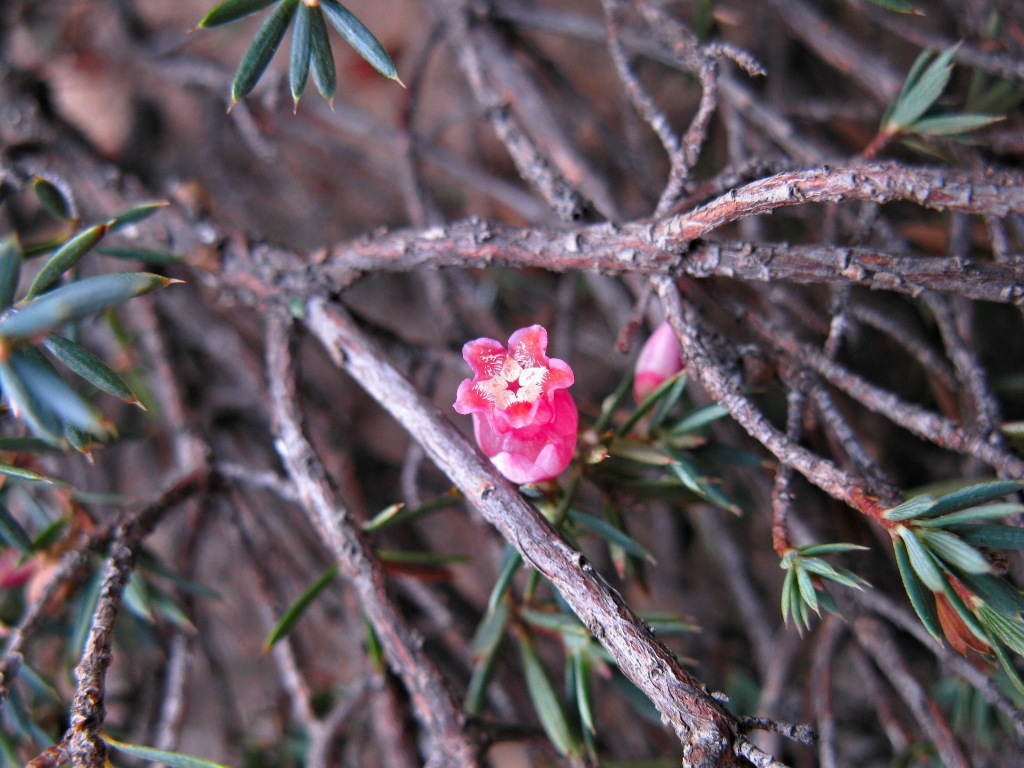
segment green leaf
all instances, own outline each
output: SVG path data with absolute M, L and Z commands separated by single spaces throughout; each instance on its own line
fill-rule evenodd
M 124 593 L 124 603 L 127 610 L 137 618 L 147 623 L 154 623 L 154 617 L 145 581 L 137 569 L 130 574 Z
M 957 535 L 970 544 L 1001 549 L 1024 549 L 1024 528 L 1002 525 L 976 525 L 966 524 L 949 526 L 946 529 Z
M 803 601 L 816 613 L 820 614 L 818 603 L 817 590 L 814 586 L 810 575 L 805 568 L 798 566 L 793 569 L 796 573 L 798 590 Z
M 564 613 L 538 610 L 534 608 L 526 607 L 521 610 L 520 615 L 523 620 L 531 625 L 543 628 L 563 635 L 579 637 L 590 637 L 590 632 L 575 615 Z
M 28 436 L 14 436 L 12 437 L 0 437 L 0 452 L 55 453 L 54 447 L 50 444 L 37 438 Z
M 943 561 L 958 571 L 966 573 L 980 574 L 991 572 L 991 567 L 982 555 L 973 547 L 955 535 L 945 530 L 924 528 L 916 531 L 916 535 L 923 544 Z
M 19 280 L 23 258 L 20 245 L 16 236 L 13 235 L 0 242 L 0 310 L 7 309 L 13 303 Z
M 310 27 L 311 66 L 315 86 L 323 98 L 333 105 L 336 88 L 336 70 L 327 27 L 322 10 L 317 7 L 311 10 Z
M 887 519 L 894 522 L 898 522 L 917 517 L 928 512 L 936 502 L 933 496 L 924 494 L 912 498 L 893 508 L 886 511 L 883 516 Z
M 210 28 L 234 21 L 265 8 L 277 0 L 227 0 L 209 11 L 198 24 L 196 28 Z
M 581 723 L 585 729 L 591 733 L 596 734 L 595 720 L 593 710 L 593 698 L 591 680 L 590 657 L 580 649 L 575 649 L 571 656 L 576 701 Z
M 802 568 L 843 585 L 861 590 L 867 582 L 856 574 L 844 568 L 834 566 L 818 558 L 807 558 L 802 561 Z
M 55 217 L 65 221 L 73 221 L 77 218 L 73 201 L 68 193 L 57 184 L 39 176 L 34 176 L 32 182 L 33 190 L 43 207 Z
M 510 544 L 505 544 L 502 562 L 498 577 L 493 587 L 488 600 L 487 609 L 488 614 L 494 611 L 509 588 L 513 577 L 523 563 L 521 554 Z
M 916 526 L 921 527 L 945 527 L 949 525 L 971 522 L 980 520 L 1011 516 L 1024 511 L 1024 505 L 1018 503 L 1006 502 L 972 507 L 935 518 L 917 521 Z
M 1003 578 L 985 574 L 961 574 L 960 578 L 968 588 L 986 603 L 998 610 L 1011 616 L 1024 612 L 1024 593 L 1007 583 Z
M 1024 623 L 1019 619 L 1012 619 L 1000 612 L 987 605 L 983 604 L 978 607 L 978 616 L 983 625 L 1010 649 L 1019 655 L 1024 656 Z
M 660 401 L 670 394 L 676 387 L 680 379 L 685 380 L 685 374 L 681 372 L 667 379 L 648 395 L 624 423 L 614 432 L 617 437 L 622 437 L 630 433 L 634 426 Z
M 989 482 L 970 486 L 939 498 L 927 516 L 932 517 L 973 507 L 990 502 L 1024 488 L 1024 481 L 1012 480 Z
M 39 551 L 44 551 L 61 539 L 67 526 L 68 521 L 66 517 L 55 520 L 41 530 L 34 538 L 32 542 L 32 549 L 34 552 Z
M 952 59 L 956 50 L 956 45 L 939 54 L 926 68 L 924 54 L 919 57 L 907 79 L 903 89 L 883 126 L 883 130 L 888 133 L 899 133 L 919 119 L 936 101 L 944 90 L 950 78 L 953 66 Z
M 174 768 L 229 768 L 216 762 L 179 753 L 160 750 L 154 748 L 120 742 L 104 733 L 100 736 L 110 746 L 122 753 L 151 762 L 163 763 Z
M 784 623 L 788 625 L 789 617 L 794 614 L 794 596 L 799 599 L 798 595 L 796 595 L 797 585 L 796 569 L 788 568 L 784 580 L 781 596 L 781 611 L 784 619 Z
M 63 427 L 59 418 L 22 379 L 11 361 L 0 363 L 0 386 L 16 415 L 24 420 L 36 435 L 56 445 L 64 445 Z
M 503 639 L 507 629 L 509 612 L 507 603 L 503 601 L 498 603 L 494 611 L 487 614 L 474 635 L 471 647 L 475 663 L 463 704 L 464 711 L 471 716 L 479 715 L 483 705 L 484 698 L 496 664 Z
M 267 652 L 283 637 L 289 632 L 308 607 L 316 598 L 330 583 L 338 573 L 339 565 L 335 563 L 316 579 L 287 609 L 265 639 L 263 645 L 263 652 Z
M 107 223 L 88 228 L 67 242 L 50 257 L 39 270 L 26 295 L 26 299 L 32 299 L 45 292 L 57 284 L 63 274 L 72 268 L 80 259 L 87 252 L 100 241 L 109 229 Z
M 729 414 L 729 410 L 715 402 L 690 412 L 674 425 L 671 429 L 671 434 L 676 435 L 695 431 Z
M 850 543 L 837 542 L 833 543 L 806 546 L 800 547 L 797 551 L 800 556 L 809 558 L 852 551 L 866 551 L 870 548 Z
M 69 369 L 83 378 L 97 388 L 129 403 L 138 403 L 137 398 L 121 377 L 100 358 L 71 340 L 56 334 L 51 334 L 44 341 L 45 347 Z
M 921 15 L 919 11 L 913 7 L 910 3 L 905 0 L 868 0 L 872 3 L 885 9 L 900 13 L 909 14 Z
M 311 19 L 313 12 L 311 8 L 303 2 L 298 6 L 292 34 L 289 69 L 289 84 L 294 103 L 297 105 L 305 88 L 308 78 L 311 61 Z
M 390 57 L 372 33 L 350 12 L 335 0 L 321 0 L 320 6 L 330 22 L 361 57 L 387 78 L 402 82 L 398 79 L 395 67 Z
M 581 747 L 578 735 L 571 729 L 568 719 L 531 641 L 524 635 L 519 638 L 519 646 L 528 690 L 535 710 L 548 737 L 562 755 L 580 755 Z
M 605 520 L 574 508 L 569 511 L 570 519 L 610 542 L 620 547 L 628 553 L 652 563 L 656 562 L 648 550 L 625 532 L 617 528 Z
M 400 564 L 427 565 L 443 565 L 464 563 L 472 561 L 469 556 L 449 553 L 430 551 L 416 551 L 379 549 L 375 552 L 382 561 Z
M 925 549 L 912 530 L 901 526 L 898 531 L 906 546 L 909 557 L 914 570 L 928 588 L 935 592 L 943 592 L 947 583 L 941 571 L 932 554 Z
M 233 80 L 231 94 L 233 102 L 237 102 L 251 92 L 259 80 L 279 46 L 295 12 L 298 0 L 280 0 L 279 4 L 266 18 L 243 56 Z
M 134 206 L 116 215 L 108 222 L 110 231 L 116 231 L 129 225 L 143 221 L 170 204 L 166 201 L 149 201 Z
M 25 554 L 32 553 L 32 539 L 6 506 L 0 502 L 0 538 L 4 546 L 13 546 Z
M 118 259 L 137 261 L 148 264 L 178 264 L 185 263 L 186 259 L 176 254 L 137 247 L 105 247 L 96 249 L 98 253 Z
M 153 274 L 140 272 L 105 275 L 79 280 L 51 291 L 27 303 L 0 321 L 0 337 L 17 340 L 30 338 L 52 330 L 66 322 L 75 320 L 123 302 L 131 298 L 155 291 L 177 281 Z
M 988 641 L 1001 666 L 1009 679 L 1012 685 L 1018 693 L 1024 696 L 1024 683 L 1012 660 L 1006 652 L 1002 645 L 995 638 L 990 635 Z
M 113 430 L 112 426 L 99 410 L 89 403 L 70 387 L 42 354 L 32 347 L 14 350 L 8 362 L 18 377 L 46 409 L 50 410 L 62 419 L 80 429 L 102 438 L 109 436 Z
M 31 470 L 3 463 L 0 463 L 0 475 L 3 475 L 14 478 L 27 481 L 53 483 L 53 481 L 47 477 Z
M 923 625 L 937 641 L 942 637 L 942 630 L 938 618 L 933 595 L 916 575 L 911 563 L 906 545 L 902 538 L 896 537 L 892 541 L 900 575 L 909 598 L 914 609 Z
M 921 119 L 907 127 L 907 131 L 923 135 L 944 136 L 963 134 L 1004 119 L 1002 116 L 981 114 L 957 114 L 955 115 L 942 115 Z
M 657 402 L 651 414 L 649 425 L 649 430 L 651 431 L 659 429 L 680 400 L 685 392 L 687 384 L 687 379 L 684 375 L 671 378 L 673 385 L 666 395 Z

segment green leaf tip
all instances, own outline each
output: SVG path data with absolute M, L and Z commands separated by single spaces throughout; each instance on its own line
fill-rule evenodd
M 212 8 L 200 21 L 194 29 L 211 28 L 235 21 L 265 8 L 277 0 L 227 0 Z
M 378 40 L 360 20 L 336 0 L 321 0 L 320 6 L 327 18 L 349 44 L 359 55 L 384 76 L 401 84 L 394 63 Z

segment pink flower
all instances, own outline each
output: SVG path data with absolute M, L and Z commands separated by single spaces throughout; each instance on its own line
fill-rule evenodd
M 664 321 L 654 332 L 643 346 L 636 362 L 634 381 L 634 397 L 637 403 L 641 402 L 666 380 L 683 369 L 684 363 L 680 346 L 671 325 Z
M 476 439 L 482 450 L 508 479 L 517 484 L 543 481 L 555 477 L 570 463 L 577 441 L 578 413 L 572 397 L 565 389 L 574 383 L 573 371 L 564 361 L 546 357 L 547 332 L 541 325 L 535 325 L 516 331 L 509 340 L 508 351 L 496 340 L 484 338 L 465 343 L 462 354 L 475 376 L 460 383 L 454 409 L 462 414 L 472 414 Z

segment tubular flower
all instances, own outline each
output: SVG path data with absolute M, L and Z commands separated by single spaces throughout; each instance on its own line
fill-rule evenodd
M 477 442 L 496 467 L 512 482 L 519 484 L 548 480 L 558 475 L 571 461 L 577 439 L 578 414 L 574 401 L 566 389 L 574 383 L 573 371 L 564 361 L 546 357 L 547 332 L 541 325 L 535 325 L 515 331 L 510 338 L 507 351 L 497 340 L 483 338 L 465 343 L 462 354 L 475 375 L 460 384 L 454 409 L 462 414 L 472 414 Z
M 668 322 L 663 322 L 646 341 L 640 352 L 636 363 L 633 390 L 636 402 L 640 403 L 666 380 L 683 369 L 684 363 L 680 346 L 673 330 Z

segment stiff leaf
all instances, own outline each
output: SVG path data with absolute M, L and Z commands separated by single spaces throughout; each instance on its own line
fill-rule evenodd
M 910 3 L 905 0 L 868 0 L 872 3 L 885 9 L 900 13 L 920 15 L 920 12 L 915 9 Z
M 1002 525 L 988 524 L 974 525 L 966 524 L 960 525 L 948 526 L 947 530 L 957 535 L 970 544 L 1001 549 L 1024 549 L 1024 528 Z
M 45 408 L 53 412 L 63 420 L 82 430 L 102 438 L 108 436 L 112 431 L 112 426 L 99 410 L 85 400 L 67 384 L 44 356 L 33 347 L 28 347 L 15 350 L 7 363 L 12 366 L 18 377 L 32 392 Z
M 63 274 L 69 270 L 91 249 L 100 241 L 109 229 L 109 224 L 101 224 L 89 228 L 80 233 L 62 246 L 43 264 L 32 283 L 26 295 L 26 299 L 32 299 L 53 287 L 60 279 Z
M 62 324 L 108 308 L 134 297 L 155 291 L 175 282 L 180 282 L 150 273 L 137 272 L 106 275 L 79 280 L 51 291 L 27 303 L 0 321 L 0 336 L 9 339 L 27 339 L 54 329 Z
M 997 481 L 979 484 L 964 488 L 955 492 L 938 498 L 927 516 L 932 517 L 953 512 L 988 503 L 1024 488 L 1024 481 Z
M 0 503 L 0 539 L 4 546 L 12 546 L 26 554 L 32 553 L 32 539 L 6 506 Z
M 295 624 L 309 606 L 334 578 L 339 570 L 339 564 L 334 564 L 316 579 L 288 608 L 263 642 L 263 651 L 266 652 L 291 630 Z
M 937 136 L 953 136 L 967 133 L 1003 119 L 1003 116 L 982 114 L 957 114 L 953 115 L 943 115 L 921 119 L 909 126 L 909 130 L 919 134 Z
M 0 475 L 33 482 L 40 482 L 53 483 L 51 479 L 37 472 L 24 468 L 11 465 L 4 463 L 0 463 Z M 53 449 L 49 445 L 47 447 Z
M 196 28 L 210 28 L 234 21 L 261 10 L 277 0 L 227 0 L 209 11 L 198 24 Z
M 105 734 L 100 735 L 109 746 L 122 753 L 151 762 L 163 763 L 174 768 L 229 768 L 224 765 L 216 762 L 179 753 L 160 750 L 154 748 L 120 742 Z
M 233 80 L 231 94 L 233 102 L 237 102 L 251 92 L 266 69 L 279 46 L 295 12 L 299 0 L 280 0 L 279 4 L 266 18 L 242 58 Z
M 942 629 L 939 622 L 933 594 L 918 577 L 912 566 L 906 545 L 902 538 L 893 538 L 893 545 L 899 572 L 905 588 L 912 605 L 923 625 L 937 641 L 942 637 Z
M 336 70 L 327 27 L 322 10 L 318 7 L 311 9 L 309 24 L 311 55 L 310 62 L 315 86 L 323 98 L 333 105 L 333 101 L 336 90 Z
M 1017 503 L 1006 502 L 972 507 L 935 518 L 917 521 L 916 526 L 921 527 L 944 527 L 951 525 L 1009 516 L 1018 514 L 1024 510 L 1024 505 Z
M 137 247 L 104 247 L 96 249 L 98 253 L 118 259 L 137 261 L 148 264 L 179 264 L 185 262 L 184 258 L 176 254 Z
M 933 496 L 925 494 L 924 495 L 916 496 L 895 507 L 888 510 L 884 513 L 884 517 L 889 520 L 894 522 L 898 522 L 917 517 L 928 512 L 934 506 L 935 500 Z
M 942 592 L 947 582 L 942 573 L 932 554 L 925 549 L 912 530 L 905 528 L 899 528 L 899 534 L 905 543 L 910 562 L 914 570 L 928 588 L 935 592 Z
M 63 425 L 57 416 L 23 380 L 10 359 L 6 362 L 0 362 L 0 386 L 16 415 L 25 420 L 31 430 L 39 437 L 55 445 L 64 445 Z
M 168 201 L 151 201 L 149 202 L 141 203 L 115 215 L 109 222 L 109 227 L 110 231 L 116 231 L 131 224 L 140 222 L 150 217 L 155 213 L 169 205 Z
M 16 236 L 10 236 L 0 243 L 0 310 L 5 310 L 13 303 L 19 280 L 23 258 L 20 245 Z
M 989 573 L 991 568 L 983 556 L 973 547 L 955 535 L 945 530 L 924 528 L 917 531 L 916 535 L 923 544 L 943 561 L 958 571 L 966 573 L 978 574 Z
M 311 58 L 311 32 L 310 23 L 313 11 L 309 6 L 301 2 L 297 9 L 296 17 L 292 35 L 289 69 L 289 81 L 291 93 L 296 107 L 305 88 L 309 73 Z
M 38 176 L 34 176 L 32 182 L 32 188 L 40 202 L 47 211 L 55 217 L 65 221 L 74 221 L 76 217 L 75 207 L 71 196 L 56 183 Z
M 1019 618 L 1012 619 L 983 603 L 978 609 L 978 616 L 984 626 L 1009 648 L 1019 655 L 1024 656 L 1024 625 Z
M 581 750 L 579 738 L 572 730 L 563 708 L 531 641 L 525 635 L 519 638 L 519 646 L 528 690 L 536 712 L 548 737 L 562 755 L 579 755 Z
M 936 101 L 942 93 L 949 81 L 953 67 L 952 60 L 956 50 L 955 46 L 939 54 L 929 65 L 924 66 L 930 56 L 926 53 L 922 53 L 909 74 L 902 91 L 886 120 L 883 129 L 888 133 L 897 133 L 903 131 L 921 117 Z
M 45 347 L 69 369 L 99 389 L 127 402 L 138 403 L 137 399 L 131 390 L 121 377 L 100 358 L 71 340 L 56 334 L 51 334 L 44 341 Z
M 960 578 L 972 592 L 992 607 L 1010 616 L 1016 616 L 1024 612 L 1024 594 L 1001 578 L 996 576 L 984 574 L 961 574 Z
M 386 77 L 401 82 L 398 78 L 395 67 L 390 57 L 372 33 L 349 11 L 335 0 L 321 0 L 320 6 L 332 24 L 360 56 Z
M 653 556 L 646 548 L 626 533 L 605 520 L 573 508 L 569 514 L 570 519 L 613 544 L 618 546 L 631 555 L 655 563 Z

